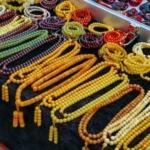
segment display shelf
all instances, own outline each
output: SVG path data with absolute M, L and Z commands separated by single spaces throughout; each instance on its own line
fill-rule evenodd
M 78 8 L 88 8 L 91 12 L 92 16 L 94 20 L 102 22 L 108 25 L 110 25 L 114 27 L 115 28 L 119 29 L 123 29 L 129 26 L 130 25 L 132 25 L 138 28 L 139 32 L 139 40 L 145 42 L 150 42 L 150 27 L 130 18 L 112 10 L 96 3 L 96 2 L 88 0 L 68 0 L 70 1 Z

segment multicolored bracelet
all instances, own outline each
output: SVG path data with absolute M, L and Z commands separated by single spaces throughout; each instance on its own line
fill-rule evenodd
M 79 42 L 83 48 L 89 48 L 87 49 L 94 48 L 99 48 L 103 43 L 103 36 L 101 35 L 97 35 L 93 33 L 87 33 L 83 35 L 79 38 Z
M 65 19 L 58 17 L 54 16 L 50 16 L 52 17 L 49 17 L 39 22 L 39 26 L 43 29 L 46 29 L 50 31 L 51 32 L 58 32 L 65 23 L 66 22 Z
M 24 9 L 24 15 L 27 17 L 32 19 L 33 20 L 42 20 L 48 17 L 50 17 L 50 11 L 49 13 L 46 9 L 36 6 L 31 6 Z M 42 15 L 39 15 L 31 14 L 36 11 L 37 12 L 42 12 Z

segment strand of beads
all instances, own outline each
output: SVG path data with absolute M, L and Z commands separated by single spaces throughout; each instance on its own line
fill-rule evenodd
M 148 59 L 144 56 L 140 54 L 136 54 L 132 53 L 129 54 L 128 54 L 126 59 L 125 59 L 123 63 L 124 63 L 124 70 L 128 73 L 133 75 L 134 73 L 134 75 L 138 74 L 144 79 L 149 81 L 150 79 L 149 77 L 143 75 L 149 73 L 150 71 L 150 63 L 149 59 Z
M 113 118 L 109 124 L 109 125 L 120 119 L 135 107 L 141 100 L 144 96 L 144 89 L 137 85 L 130 85 L 124 89 L 120 93 L 120 94 L 113 95 L 113 97 L 105 103 L 99 105 L 95 107 L 85 114 L 81 120 L 78 128 L 78 132 L 81 138 L 85 141 L 85 145 L 82 149 L 82 150 L 86 150 L 89 144 L 99 144 L 103 142 L 103 136 L 102 138 L 103 132 L 98 132 L 100 133 L 94 134 L 88 133 L 87 128 L 88 124 L 97 111 L 99 111 L 101 108 L 106 106 L 118 100 L 125 95 L 133 91 L 137 91 L 141 93 L 131 102 L 123 109 Z
M 0 5 L 0 15 L 4 14 L 6 10 L 6 7 L 4 5 Z
M 48 18 L 46 17 L 50 17 L 50 11 L 49 13 L 46 9 L 36 6 L 31 6 L 24 9 L 24 15 L 27 17 L 32 19 L 33 20 L 42 20 Z M 35 12 L 42 12 L 42 15 L 36 15 L 32 13 Z
M 117 43 L 121 45 L 124 43 L 127 36 L 125 32 L 118 30 L 114 30 L 116 31 L 109 31 L 104 34 L 104 40 L 107 44 L 107 42 Z
M 65 24 L 62 28 L 62 33 L 66 36 L 72 39 L 76 40 L 82 35 L 85 33 L 84 28 L 85 27 L 81 26 L 83 25 L 77 22 L 69 22 L 65 23 Z
M 115 43 L 111 43 L 107 42 L 109 43 L 104 44 L 102 47 L 99 51 L 99 53 L 98 51 L 100 57 L 103 57 L 104 60 L 109 61 L 113 61 L 119 64 L 120 64 L 121 68 L 122 71 L 123 69 L 123 65 L 122 63 L 127 56 L 127 54 L 124 48 L 123 48 L 117 44 Z
M 149 116 L 150 116 L 150 108 L 149 104 L 150 100 L 150 92 L 148 92 L 144 98 L 140 101 L 136 107 L 135 107 L 128 113 L 123 117 L 114 123 L 111 124 L 106 127 L 103 133 L 104 142 L 103 147 L 104 148 L 106 148 L 108 144 L 115 145 L 119 143 L 128 133 L 130 131 L 134 128 Z M 120 149 L 120 145 L 121 147 L 120 143 L 115 150 L 116 150 Z M 115 135 L 113 134 L 114 132 L 115 134 Z M 109 133 L 109 138 L 108 136 Z M 148 108 L 147 106 L 148 104 Z M 143 148 L 142 150 L 144 150 Z
M 40 59 L 45 56 L 52 52 L 54 50 L 63 43 L 66 39 L 63 35 L 54 35 L 56 34 L 49 36 L 48 38 L 41 41 L 35 45 L 16 54 L 8 58 L 1 62 L 0 61 L 0 66 L 2 69 L 0 71 L 1 74 L 10 74 L 22 68 L 26 67 L 39 59 Z M 25 62 L 14 67 L 8 67 L 9 64 L 23 57 L 32 51 L 40 47 L 41 46 L 43 46 L 43 44 L 51 42 L 54 42 L 57 41 L 56 44 L 55 44 L 40 54 L 32 58 Z
M 94 48 L 99 48 L 102 44 L 103 46 L 103 36 L 94 34 L 95 33 L 89 33 L 91 32 L 84 34 L 79 38 L 79 42 L 83 48 L 89 48 L 87 49 Z
M 55 10 L 56 14 L 58 17 L 62 17 L 68 21 L 70 21 L 71 17 L 71 13 L 76 9 L 74 5 L 69 1 L 66 1 L 62 2 L 56 6 Z
M 77 78 L 75 79 L 73 83 L 70 83 L 66 86 L 57 90 L 50 94 L 46 97 L 44 98 L 42 103 L 40 104 L 41 106 L 44 105 L 44 106 L 49 108 L 54 107 L 56 107 L 59 103 L 63 103 L 64 101 L 64 99 L 60 99 L 59 102 L 55 99 L 59 97 L 69 90 L 73 88 L 79 84 L 84 82 L 90 78 L 95 75 L 99 72 L 103 70 L 103 69 L 108 67 L 109 66 L 114 66 L 117 71 L 119 68 L 119 66 L 110 62 L 101 62 L 103 63 L 99 63 L 99 64 L 94 66 L 86 72 Z M 115 70 L 114 73 L 112 68 L 108 74 L 112 73 L 116 74 L 115 73 Z M 85 87 L 81 87 L 81 89 L 83 88 Z M 105 75 L 107 76 L 109 75 Z
M 142 49 L 146 48 L 150 48 L 150 44 L 148 43 L 140 42 L 136 44 L 135 44 L 132 49 L 133 52 L 137 54 L 140 54 L 146 56 L 149 60 L 150 56 L 150 55 L 146 55 L 144 54 Z
M 109 31 L 113 31 L 114 29 L 114 28 L 105 24 L 99 23 L 93 23 L 89 25 L 88 28 L 89 31 L 96 34 L 101 35 L 104 33 L 108 32 Z M 95 28 L 103 28 L 108 30 L 106 31 L 96 31 Z
M 57 0 L 50 0 L 52 1 L 46 0 L 41 0 L 40 5 L 44 8 L 48 10 L 51 10 L 55 8 L 56 6 L 56 4 Z
M 76 9 L 78 10 L 74 10 L 72 13 L 72 19 L 77 22 L 81 23 L 83 26 L 87 26 L 91 20 L 91 14 L 89 10 L 85 9 Z
M 80 55 L 75 57 L 71 57 L 72 54 L 70 52 L 70 58 L 68 54 L 64 57 L 59 59 L 59 57 L 56 59 L 50 61 L 46 63 L 51 64 L 49 65 L 43 69 L 33 74 L 29 77 L 26 77 L 29 79 L 20 85 L 16 92 L 16 107 L 18 112 L 19 110 L 20 109 L 18 108 L 27 106 L 39 101 L 47 95 L 71 82 L 77 77 L 87 70 L 95 63 L 96 59 L 94 56 L 95 55 Z M 57 84 L 57 82 L 62 80 L 71 75 L 73 74 L 73 76 L 68 79 L 64 81 L 60 84 L 58 86 L 54 86 L 54 87 L 42 93 L 34 98 L 30 98 L 29 100 L 23 101 L 21 99 L 21 93 L 23 90 L 25 88 L 31 84 L 32 84 L 32 89 L 35 91 L 40 91 L 52 85 Z M 83 61 L 84 59 L 86 60 L 87 58 L 87 61 L 69 70 L 65 71 L 65 70 L 78 63 Z M 38 118 L 37 123 L 40 127 L 41 121 L 39 123 L 39 119 Z M 64 71 L 60 76 L 59 74 L 63 71 Z M 2 95 L 6 95 L 8 94 L 4 94 Z M 50 65 L 51 67 L 51 68 L 49 67 Z M 57 60 L 57 65 L 56 63 Z
M 7 7 L 10 11 L 16 11 L 14 12 L 18 11 L 22 12 L 23 10 L 24 9 L 30 5 L 30 0 L 3 0 L 2 3 L 3 5 Z M 19 6 L 13 6 L 9 3 L 12 2 L 17 2 L 22 5 Z
M 23 16 L 19 17 L 21 16 L 16 16 L 11 22 L 6 25 L 0 27 L 0 36 L 5 34 L 13 30 L 27 22 L 31 22 L 31 20 Z
M 11 11 L 7 12 L 3 13 L 5 14 L 0 15 L 0 27 L 4 26 L 10 23 L 14 18 L 16 16 L 14 12 L 9 12 Z
M 38 25 L 37 22 L 33 21 L 32 20 L 32 24 L 31 22 L 26 22 L 20 26 L 13 30 L 5 34 L 4 34 L 1 36 L 0 37 L 1 42 L 3 42 L 9 40 L 13 38 L 20 37 L 24 35 L 34 31 L 38 29 Z
M 63 96 L 57 100 L 57 105 L 56 107 L 52 109 L 51 114 L 52 121 L 55 128 L 57 123 L 61 124 L 64 123 L 69 122 L 84 114 L 91 109 L 96 106 L 104 102 L 105 102 L 116 93 L 118 92 L 118 93 L 126 87 L 128 86 L 128 79 L 126 75 L 121 75 L 120 77 L 117 73 L 117 70 L 113 69 L 115 67 L 113 67 L 111 72 L 107 74 L 97 78 L 78 87 L 67 94 Z M 93 101 L 92 101 L 76 110 L 73 111 L 75 112 L 65 113 L 63 112 L 69 107 L 80 101 L 89 96 L 116 82 L 121 80 L 123 82 L 121 83 L 112 90 L 109 91 Z M 60 118 L 56 116 L 56 112 L 58 112 L 61 114 L 62 118 Z M 51 137 L 53 133 L 49 133 L 49 134 Z M 111 64 L 114 65 L 114 63 Z M 58 139 L 58 134 L 57 137 Z
M 147 116 L 147 117 L 144 121 L 139 124 L 133 129 L 129 131 L 127 135 L 123 138 L 119 142 L 116 147 L 115 150 L 117 150 L 121 149 L 122 146 L 123 150 L 130 149 L 129 147 L 129 145 L 128 147 L 129 143 L 133 142 L 131 141 L 133 140 L 143 132 L 150 128 L 150 116 Z M 138 143 L 134 147 L 130 148 L 133 150 L 148 150 L 150 143 L 150 135 L 147 135 L 143 140 Z
M 51 32 L 58 32 L 65 23 L 65 20 L 62 18 L 54 16 L 50 16 L 52 17 L 49 17 L 39 22 L 39 26 L 43 29 L 46 29 L 50 31 Z
M 11 48 L 10 48 L 4 51 L 0 52 L 0 58 L 4 58 L 11 55 L 26 49 L 35 45 L 39 42 L 48 37 L 48 33 L 47 30 L 39 30 L 37 31 L 32 32 L 27 35 L 25 35 L 21 38 L 14 38 L 9 40 L 5 42 L 1 42 L 0 45 L 0 50 L 4 49 L 4 48 L 6 49 L 6 48 L 14 46 L 19 44 L 27 40 L 32 39 L 34 39 L 30 41 L 15 47 Z

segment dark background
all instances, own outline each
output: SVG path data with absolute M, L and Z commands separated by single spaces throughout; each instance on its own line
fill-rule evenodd
M 34 114 L 34 109 L 37 104 L 27 107 L 22 109 L 25 115 L 25 119 L 26 127 L 22 129 L 20 128 L 12 128 L 12 115 L 14 110 L 16 110 L 14 105 L 16 88 L 19 86 L 13 84 L 9 84 L 10 98 L 10 102 L 6 103 L 0 100 L 0 142 L 7 146 L 11 150 L 81 150 L 84 143 L 79 136 L 77 131 L 79 122 L 81 118 L 76 119 L 68 123 L 58 125 L 59 137 L 59 143 L 56 145 L 48 141 L 49 127 L 51 124 L 50 114 L 50 110 L 46 108 L 42 108 L 43 112 L 43 123 L 41 127 L 37 127 L 33 122 Z M 91 133 L 96 133 L 102 130 L 112 118 L 118 112 L 139 94 L 135 92 L 131 92 L 133 93 L 128 94 L 122 98 L 118 101 L 98 111 L 91 121 L 88 127 L 88 131 Z M 69 111 L 73 110 L 78 107 L 83 105 L 90 101 L 95 99 L 103 93 L 109 90 L 115 86 L 113 85 L 112 87 L 108 87 L 101 91 L 95 94 L 74 106 L 69 109 Z M 149 88 L 149 82 L 142 79 L 138 76 L 129 76 L 130 80 L 130 83 L 140 84 L 145 90 L 147 92 Z M 50 42 L 43 47 L 35 50 L 32 54 L 23 58 L 15 63 L 11 64 L 12 66 L 16 65 L 25 61 L 31 57 L 36 55 L 47 48 L 51 46 Z M 26 88 L 22 94 L 22 98 L 25 100 L 36 95 L 32 92 L 30 88 Z M 97 52 L 98 54 L 98 49 L 82 49 L 80 53 L 93 53 L 98 57 Z M 149 133 L 150 133 L 150 129 L 141 135 L 132 142 L 131 146 L 139 142 L 138 141 Z M 4 75 L 0 75 L 0 87 L 7 80 L 8 76 Z M 100 150 L 101 145 L 97 145 L 95 146 L 90 146 L 90 150 Z M 125 49 L 128 53 L 132 51 L 132 47 L 134 43 Z M 107 147 L 107 150 L 113 150 L 115 147 Z M 102 61 L 99 57 L 98 63 Z

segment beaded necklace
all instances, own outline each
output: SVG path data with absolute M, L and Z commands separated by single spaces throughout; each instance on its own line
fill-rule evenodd
M 71 17 L 71 13 L 76 9 L 74 5 L 69 1 L 65 1 L 63 2 L 62 2 L 56 6 L 55 11 L 57 16 L 62 17 L 68 21 L 70 21 Z
M 1 62 L 0 61 L 0 66 L 2 69 L 0 71 L 1 74 L 10 74 L 22 68 L 26 67 L 39 59 L 40 59 L 45 56 L 47 55 L 55 49 L 65 41 L 67 39 L 62 35 L 54 34 L 45 39 L 39 42 L 35 45 L 20 52 L 6 59 Z M 48 49 L 40 54 L 32 58 L 25 62 L 14 67 L 8 67 L 9 64 L 19 59 L 20 58 L 21 58 L 34 50 L 46 43 L 53 42 L 55 42 L 57 39 L 57 43 L 52 46 Z
M 150 116 L 147 116 L 147 117 L 144 121 L 137 125 L 134 129 L 130 130 L 126 136 L 122 139 L 121 140 L 117 145 L 115 149 L 116 150 L 120 150 L 121 146 L 123 149 L 124 150 L 131 149 L 129 148 L 128 144 L 129 146 L 129 142 L 130 144 L 133 139 L 134 141 L 134 137 L 135 139 L 137 135 L 138 137 L 141 133 L 150 128 Z M 150 146 L 149 148 L 150 142 L 150 135 L 147 135 L 143 140 L 138 143 L 134 147 L 130 148 L 133 150 L 149 150 Z
M 58 142 L 58 128 L 57 130 L 56 125 L 57 123 L 61 124 L 64 123 L 69 122 L 82 115 L 88 111 L 92 108 L 100 104 L 105 102 L 117 92 L 118 92 L 128 86 L 128 79 L 126 75 L 121 75 L 121 76 L 117 74 L 117 70 L 112 67 L 110 72 L 89 82 L 86 83 L 78 87 L 67 94 L 63 96 L 56 101 L 56 107 L 53 108 L 51 112 L 51 116 L 53 124 L 50 128 L 49 136 L 49 140 L 54 142 L 56 145 Z M 101 96 L 95 100 L 83 106 L 77 110 L 73 111 L 75 112 L 65 113 L 64 110 L 76 103 L 93 94 L 106 87 L 117 81 L 121 81 L 119 80 L 123 80 L 122 83 L 121 83 L 113 89 L 106 93 Z M 55 113 L 58 112 L 62 115 L 62 118 L 57 117 Z M 115 65 L 113 62 L 111 65 Z M 97 65 L 100 66 L 100 64 Z M 110 65 L 109 63 L 108 66 Z
M 0 50 L 5 49 L 9 47 L 10 47 L 20 44 L 22 45 L 11 48 L 8 49 L 4 51 L 0 52 L 0 58 L 4 58 L 11 55 L 26 49 L 37 44 L 39 42 L 48 37 L 48 31 L 46 30 L 40 30 L 32 32 L 27 35 L 23 35 L 22 38 L 19 37 L 11 39 L 7 41 L 1 42 L 0 45 Z M 30 41 L 25 43 L 21 44 L 22 42 L 27 41 L 25 40 L 30 40 L 28 39 L 33 39 L 31 40 Z
M 113 95 L 113 97 L 105 103 L 101 104 L 100 105 L 95 107 L 85 114 L 81 120 L 78 128 L 78 132 L 81 138 L 85 141 L 85 146 L 81 149 L 84 150 L 89 150 L 88 145 L 91 144 L 99 144 L 103 142 L 103 136 L 102 138 L 103 132 L 101 132 L 97 134 L 89 134 L 87 130 L 88 123 L 89 123 L 91 119 L 99 109 L 108 105 L 118 100 L 125 95 L 135 90 L 136 91 L 140 92 L 140 94 L 131 102 L 124 108 L 113 118 L 109 124 L 109 125 L 120 119 L 135 107 L 141 100 L 144 96 L 144 91 L 140 86 L 136 85 L 129 85 L 129 86 L 122 90 L 119 94 Z
M 126 136 L 128 133 L 130 131 L 143 121 L 145 119 L 150 116 L 150 108 L 149 104 L 150 100 L 150 92 L 148 92 L 144 98 L 140 101 L 136 107 L 135 107 L 128 113 L 119 120 L 112 124 L 107 126 L 104 131 L 103 134 L 104 141 L 103 148 L 107 147 L 108 144 L 115 145 L 118 144 L 117 148 L 116 149 L 116 150 L 120 149 L 120 146 L 122 146 L 122 138 L 126 138 Z M 119 144 L 118 145 L 119 141 L 121 141 L 121 144 Z M 131 139 L 132 138 L 129 138 L 129 142 Z M 116 135 L 112 134 L 115 133 Z M 136 137 L 138 135 L 137 133 Z M 134 138 L 134 137 L 135 136 L 131 137 Z M 147 127 L 146 125 L 146 127 L 145 130 Z M 109 138 L 108 136 L 109 133 Z M 141 149 L 144 150 L 146 149 Z M 125 143 L 126 145 L 126 142 Z
M 21 16 L 16 16 L 11 22 L 6 25 L 0 27 L 0 36 L 9 32 L 20 26 L 26 22 L 31 22 L 31 20 L 23 16 L 19 17 Z
M 44 8 L 48 10 L 51 10 L 55 8 L 56 6 L 56 4 L 57 0 L 50 0 L 52 1 L 46 0 L 41 0 L 40 5 Z
M 5 14 L 0 15 L 0 23 L 1 21 L 0 26 L 0 27 L 4 26 L 8 24 L 15 18 L 16 14 L 13 12 L 9 12 L 11 11 L 7 12 L 3 13 Z
M 1 37 L 0 35 L 0 41 L 6 41 L 12 39 L 12 38 L 20 36 L 20 37 L 24 35 L 29 33 L 38 29 L 38 25 L 37 22 L 33 21 L 32 23 L 28 22 L 26 22 L 20 26 L 13 30 L 7 33 L 2 35 Z

